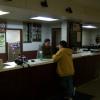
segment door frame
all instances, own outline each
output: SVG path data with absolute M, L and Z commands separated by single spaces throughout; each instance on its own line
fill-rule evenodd
M 5 30 L 19 30 L 20 32 L 20 50 L 22 56 L 23 48 L 23 40 L 22 29 L 18 29 L 8 28 Z M 5 32 L 5 37 L 6 49 L 6 54 L 8 54 L 8 48 L 8 44 L 6 40 L 6 34 Z M 7 61 L 8 59 L 8 55 L 7 56 Z
M 57 31 L 60 31 L 61 34 L 61 28 L 52 28 L 52 45 L 53 51 L 55 54 L 56 50 L 55 52 L 56 45 L 56 41 L 57 33 L 56 35 Z

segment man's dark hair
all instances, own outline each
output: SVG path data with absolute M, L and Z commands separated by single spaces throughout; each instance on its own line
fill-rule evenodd
M 59 41 L 61 42 L 59 43 L 62 47 L 67 48 L 68 46 L 66 41 L 62 40 L 63 41 Z
M 45 39 L 44 42 L 50 42 L 50 39 Z

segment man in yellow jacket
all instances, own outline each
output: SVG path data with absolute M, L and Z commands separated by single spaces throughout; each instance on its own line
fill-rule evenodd
M 73 95 L 74 91 L 73 80 L 74 70 L 72 56 L 72 50 L 69 48 L 67 48 L 67 42 L 65 41 L 60 41 L 59 46 L 59 51 L 51 57 L 53 58 L 56 63 L 57 61 L 57 73 L 59 77 L 60 81 L 60 84 L 63 89 L 64 98 L 67 100 L 72 100 Z

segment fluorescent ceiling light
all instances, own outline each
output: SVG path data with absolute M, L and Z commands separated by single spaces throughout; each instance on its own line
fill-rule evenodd
M 39 16 L 37 17 L 33 17 L 29 19 L 32 19 L 45 21 L 55 21 L 59 19 L 56 19 L 47 17 L 43 17 Z
M 5 12 L 0 10 L 0 15 L 9 14 L 11 12 Z
M 81 27 L 86 28 L 98 28 L 96 26 L 88 25 L 84 25 Z

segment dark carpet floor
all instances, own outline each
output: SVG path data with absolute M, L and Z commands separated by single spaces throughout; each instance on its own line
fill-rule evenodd
M 79 92 L 76 92 L 74 97 L 73 100 L 92 100 L 92 99 L 94 96 L 83 93 Z M 62 96 L 54 96 L 50 97 L 47 99 L 45 100 L 64 100 Z
M 76 92 L 74 99 L 75 100 L 92 100 L 92 99 L 94 96 L 83 93 L 79 92 Z

